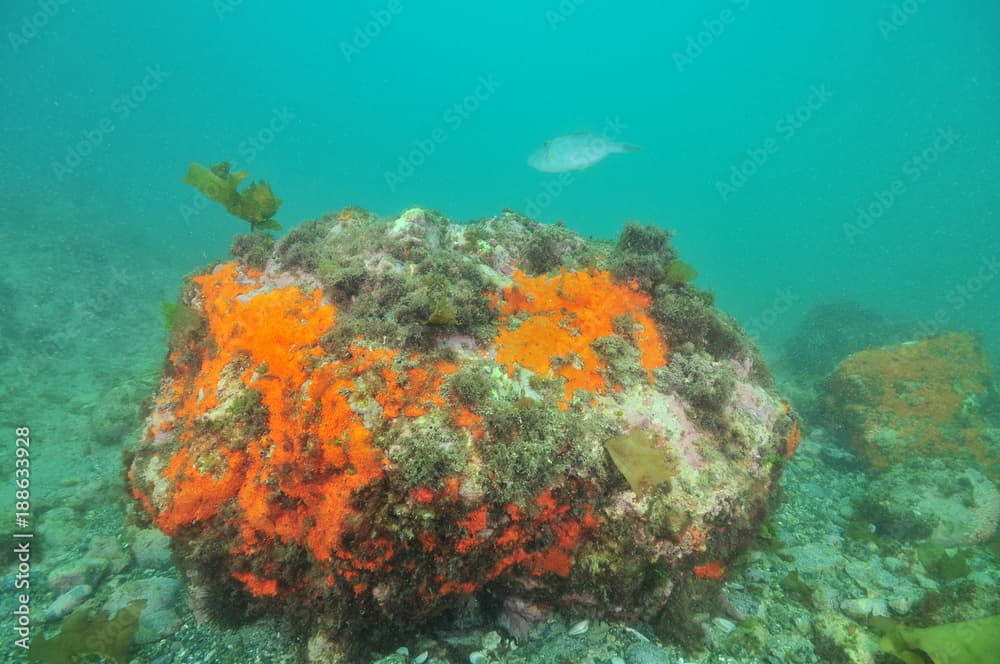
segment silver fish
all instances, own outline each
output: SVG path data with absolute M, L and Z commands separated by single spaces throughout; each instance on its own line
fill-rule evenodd
M 545 142 L 530 155 L 527 161 L 528 165 L 537 170 L 548 173 L 557 173 L 588 168 L 604 159 L 608 154 L 631 152 L 639 150 L 638 146 L 620 143 L 595 134 L 580 132 L 558 137 Z

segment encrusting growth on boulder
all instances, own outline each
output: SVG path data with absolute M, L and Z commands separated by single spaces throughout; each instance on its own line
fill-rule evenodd
M 308 629 L 346 646 L 384 633 L 432 624 L 481 590 L 522 603 L 575 603 L 596 615 L 613 613 L 657 622 L 679 577 L 714 582 L 712 573 L 752 538 L 797 430 L 795 417 L 771 389 L 752 343 L 689 282 L 693 272 L 669 267 L 677 259 L 665 233 L 651 227 L 628 226 L 618 245 L 584 239 L 560 226 L 544 226 L 511 212 L 465 226 L 418 208 L 384 220 L 351 208 L 295 228 L 272 251 L 215 265 L 187 281 L 179 304 L 184 318 L 171 335 L 169 356 L 142 438 L 130 453 L 128 474 L 134 497 L 148 519 L 171 538 L 187 577 L 225 584 L 245 600 L 246 615 L 275 610 L 306 618 Z M 684 384 L 690 376 L 710 384 L 705 390 Z M 664 374 L 675 362 L 684 371 Z

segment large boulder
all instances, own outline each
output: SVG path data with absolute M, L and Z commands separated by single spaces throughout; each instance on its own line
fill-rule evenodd
M 1000 448 L 992 437 L 987 415 L 995 390 L 993 371 L 986 353 L 979 341 L 971 334 L 954 332 L 923 340 L 860 351 L 848 357 L 835 370 L 828 383 L 827 410 L 834 429 L 843 435 L 873 469 L 883 471 L 909 460 L 936 458 L 959 460 L 982 469 L 995 480 L 1000 470 Z
M 641 618 L 655 622 L 680 588 L 719 580 L 729 559 L 749 542 L 762 518 L 784 461 L 801 438 L 793 413 L 771 390 L 767 372 L 743 332 L 670 267 L 676 256 L 663 230 L 629 225 L 617 244 L 582 239 L 561 226 L 543 226 L 513 213 L 463 226 L 418 208 L 382 221 L 356 208 L 296 228 L 263 261 L 252 237 L 239 242 L 263 269 L 233 259 L 189 279 L 173 317 L 169 357 L 128 472 L 134 496 L 154 525 L 171 537 L 198 611 L 211 616 L 211 603 L 240 601 L 242 610 L 277 610 L 313 623 L 318 635 L 341 643 L 428 624 L 467 604 L 470 596 L 488 591 L 497 605 L 573 605 L 591 615 Z

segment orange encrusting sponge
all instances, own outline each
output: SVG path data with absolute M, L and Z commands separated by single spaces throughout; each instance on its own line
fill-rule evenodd
M 339 539 L 352 515 L 351 495 L 382 476 L 386 461 L 372 442 L 372 435 L 348 404 L 348 395 L 356 391 L 361 376 L 370 384 L 381 378 L 375 398 L 386 417 L 414 417 L 445 403 L 440 391 L 444 376 L 456 369 L 455 365 L 441 363 L 395 372 L 391 366 L 399 352 L 353 346 L 350 360 L 320 364 L 324 355 L 317 342 L 335 323 L 335 311 L 318 290 L 306 294 L 295 286 L 262 290 L 259 273 L 228 263 L 192 280 L 199 287 L 208 328 L 215 345 L 214 352 L 204 352 L 198 368 L 191 370 L 174 356 L 173 397 L 176 417 L 168 427 L 183 431 L 184 447 L 167 461 L 163 476 L 170 481 L 170 496 L 165 507 L 153 515 L 155 523 L 172 536 L 182 527 L 215 517 L 224 503 L 231 500 L 241 509 L 237 522 L 245 554 L 252 554 L 269 539 L 304 544 L 320 562 L 344 556 Z M 239 367 L 242 386 L 260 393 L 260 403 L 267 411 L 267 433 L 239 450 L 218 449 L 210 435 L 195 439 L 190 433 L 194 422 L 206 419 L 227 395 L 218 394 L 225 373 Z M 256 581 L 245 583 L 252 593 L 271 594 L 271 584 Z
M 576 272 L 564 271 L 553 277 L 532 277 L 516 270 L 512 276 L 514 284 L 506 288 L 498 305 L 502 317 L 500 332 L 495 340 L 498 363 L 505 365 L 512 375 L 516 365 L 541 375 L 555 375 L 565 379 L 565 400 L 569 401 L 577 389 L 600 393 L 608 387 L 602 372 L 604 365 L 591 346 L 594 341 L 615 334 L 615 318 L 628 315 L 635 322 L 631 335 L 640 352 L 640 365 L 649 372 L 667 363 L 668 348 L 647 311 L 651 299 L 636 286 L 615 283 L 610 272 L 593 270 Z M 513 330 L 506 324 L 511 317 L 519 314 L 527 317 Z
M 481 506 L 457 522 L 469 535 L 454 543 L 453 553 L 449 551 L 449 543 L 439 542 L 431 536 L 419 537 L 425 551 L 436 551 L 454 561 L 468 555 L 473 556 L 479 547 L 489 547 L 497 558 L 491 570 L 472 578 L 462 578 L 463 565 L 455 565 L 457 578 L 447 578 L 441 574 L 433 579 L 435 586 L 421 585 L 420 594 L 425 600 L 455 593 L 468 593 L 476 590 L 515 566 L 521 566 L 534 576 L 551 573 L 564 578 L 570 575 L 576 549 L 583 537 L 597 528 L 601 520 L 593 515 L 591 506 L 584 504 L 581 516 L 573 516 L 569 504 L 559 502 L 550 489 L 545 489 L 534 498 L 531 518 L 518 505 L 508 504 L 500 514 L 491 514 L 486 506 Z M 544 547 L 537 546 L 541 540 L 547 543 Z
M 296 286 L 268 287 L 261 273 L 228 262 L 194 279 L 211 342 L 190 346 L 197 361 L 182 359 L 183 348 L 171 353 L 172 373 L 158 404 L 174 416 L 157 422 L 150 436 L 178 431 L 179 450 L 163 461 L 161 475 L 168 489 L 163 496 L 138 496 L 167 535 L 219 518 L 238 535 L 230 553 L 235 558 L 266 560 L 276 543 L 295 543 L 307 549 L 318 563 L 325 564 L 329 584 L 340 578 L 358 593 L 370 587 L 360 574 L 390 570 L 409 544 L 376 537 L 344 547 L 343 536 L 363 523 L 362 507 L 352 502 L 360 490 L 383 478 L 388 464 L 366 423 L 421 416 L 449 407 L 443 389 L 445 378 L 459 368 L 456 364 L 354 342 L 346 359 L 331 360 L 319 344 L 325 333 L 337 324 L 337 312 L 318 289 L 308 293 Z M 590 344 L 615 332 L 615 318 L 630 315 L 629 339 L 639 348 L 641 365 L 648 371 L 667 363 L 667 347 L 646 311 L 650 298 L 631 287 L 614 283 L 609 273 L 592 271 L 531 278 L 519 271 L 496 305 L 504 321 L 515 314 L 528 316 L 516 330 L 503 329 L 495 340 L 498 360 L 513 372 L 514 365 L 564 378 L 567 402 L 578 388 L 597 393 L 606 388 L 602 363 Z M 468 578 L 460 564 L 449 574 L 430 574 L 420 586 L 425 597 L 472 591 L 516 565 L 533 574 L 569 575 L 578 541 L 599 524 L 588 504 L 574 515 L 548 488 L 539 494 L 526 514 L 520 507 L 472 506 L 450 525 L 439 523 L 416 535 L 416 547 L 445 561 L 480 556 L 489 549 L 497 560 L 487 571 Z M 236 398 L 245 390 L 255 391 L 266 414 L 266 432 L 237 446 L 200 425 L 225 416 Z M 454 510 L 459 504 L 457 479 L 452 478 L 443 493 L 420 486 L 409 493 L 415 503 Z M 232 574 L 255 596 L 274 596 L 283 582 L 237 564 Z M 464 407 L 451 410 L 451 422 L 469 430 L 475 441 L 487 436 L 481 416 Z

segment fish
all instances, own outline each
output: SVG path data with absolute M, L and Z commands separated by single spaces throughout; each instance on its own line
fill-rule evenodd
M 549 173 L 560 173 L 568 171 L 585 169 L 599 162 L 610 154 L 639 151 L 639 146 L 617 142 L 602 136 L 586 132 L 579 132 L 557 137 L 547 141 L 535 150 L 528 158 L 527 165 L 539 171 Z

